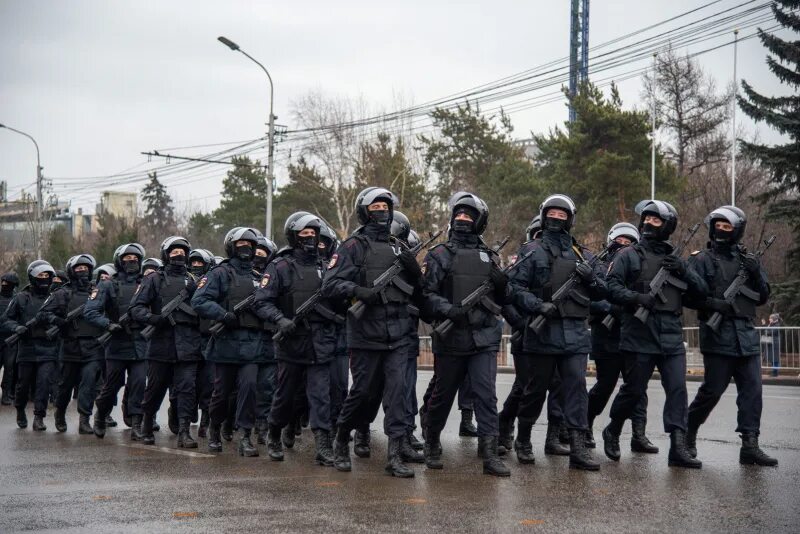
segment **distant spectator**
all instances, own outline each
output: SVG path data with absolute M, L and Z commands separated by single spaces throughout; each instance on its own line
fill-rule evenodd
M 781 342 L 781 333 L 782 321 L 778 313 L 774 313 L 769 316 L 769 324 L 762 329 L 761 337 L 762 359 L 764 367 L 772 367 L 772 376 L 778 376 L 780 364 Z

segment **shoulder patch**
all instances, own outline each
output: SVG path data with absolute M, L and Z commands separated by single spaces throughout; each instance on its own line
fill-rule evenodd
M 269 284 L 271 277 L 269 273 L 265 273 L 262 277 L 260 283 L 260 287 L 262 288 L 266 288 Z
M 699 254 L 700 252 L 700 250 L 697 250 L 690 253 L 691 256 L 695 256 Z
M 327 268 L 330 269 L 334 268 L 338 262 L 338 254 L 333 254 Z
M 199 289 L 205 286 L 208 280 L 208 276 L 206 275 L 204 275 L 200 280 L 197 285 L 198 290 Z
M 425 275 L 427 271 L 427 262 L 423 262 L 421 266 L 421 271 L 423 275 Z
M 95 297 L 96 299 L 98 293 L 98 289 L 96 288 L 95 288 L 90 292 L 89 299 L 90 300 L 95 300 Z

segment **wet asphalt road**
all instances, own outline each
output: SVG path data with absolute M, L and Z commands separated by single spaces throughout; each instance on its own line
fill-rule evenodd
M 373 455 L 368 461 L 353 457 L 353 473 L 342 473 L 312 464 L 313 437 L 308 429 L 282 463 L 271 462 L 260 445 L 262 457 L 250 459 L 237 457 L 232 442 L 218 458 L 205 454 L 205 439 L 195 454 L 174 450 L 175 439 L 166 428 L 156 434 L 157 448 L 131 443 L 118 411 L 119 428 L 109 430 L 104 440 L 78 435 L 74 404 L 70 406 L 70 430 L 65 434 L 55 433 L 50 413 L 45 434 L 16 429 L 13 409 L 0 406 L 0 531 L 117 532 L 219 532 L 263 530 L 269 532 L 527 531 L 616 532 L 798 532 L 800 523 L 800 387 L 765 386 L 762 446 L 781 461 L 777 469 L 739 466 L 734 385 L 727 393 L 701 432 L 698 444 L 703 470 L 691 471 L 667 467 L 668 436 L 662 433 L 660 411 L 664 398 L 658 382 L 650 382 L 649 436 L 663 451 L 657 455 L 638 455 L 627 450 L 629 427 L 622 433 L 623 459 L 617 464 L 603 457 L 600 473 L 588 473 L 567 469 L 568 458 L 543 455 L 544 425 L 534 429 L 535 466 L 520 466 L 511 456 L 512 477 L 500 480 L 483 474 L 476 452 L 476 440 L 457 436 L 458 412 L 453 412 L 443 438 L 445 470 L 432 472 L 417 464 L 414 480 L 394 479 L 383 474 L 386 443 L 379 426 L 373 426 Z M 502 400 L 509 390 L 513 375 L 498 375 L 498 395 Z M 421 373 L 418 386 L 420 398 L 431 373 Z M 700 384 L 689 383 L 690 400 Z M 158 420 L 167 421 L 164 409 Z

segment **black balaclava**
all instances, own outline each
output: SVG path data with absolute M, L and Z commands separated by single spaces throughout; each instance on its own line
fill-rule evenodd
M 368 221 L 364 228 L 365 233 L 374 239 L 384 241 L 388 239 L 391 223 L 389 210 L 379 210 L 371 211 L 367 210 Z M 384 202 L 390 203 L 389 199 L 378 197 L 375 202 L 383 201 Z
M 717 251 L 728 253 L 733 249 L 734 244 L 734 238 L 735 230 L 725 231 L 714 228 L 713 233 L 712 247 Z M 717 222 L 712 220 L 711 223 L 713 225 Z
M 234 256 L 243 262 L 248 262 L 252 261 L 254 253 L 254 247 L 249 242 L 245 245 L 239 245 L 234 247 Z
M 254 255 L 252 259 L 252 265 L 254 269 L 260 272 L 264 272 L 268 263 L 269 257 L 269 253 L 268 251 L 266 256 Z
M 123 270 L 126 274 L 133 275 L 137 275 L 140 271 L 140 264 L 138 258 L 133 260 L 124 260 L 121 262 Z
M 165 271 L 173 275 L 185 275 L 187 271 L 187 256 L 185 255 L 169 256 L 170 249 L 167 254 L 168 262 L 165 266 Z
M 453 219 L 451 226 L 454 233 L 462 235 L 476 234 L 476 226 L 475 221 L 477 221 L 479 214 L 477 210 L 468 206 L 458 206 L 453 214 Z M 459 220 L 456 217 L 461 214 L 467 214 L 473 221 Z
M 295 237 L 294 256 L 298 259 L 304 262 L 316 262 L 319 256 L 319 239 L 318 235 L 302 237 L 298 235 Z
M 188 267 L 188 271 L 193 274 L 197 276 L 201 276 L 207 272 L 207 266 L 204 262 L 204 264 L 199 266 L 191 265 Z
M 48 276 L 47 278 L 39 278 L 37 277 L 33 279 L 32 287 L 34 291 L 39 294 L 46 294 L 49 292 L 52 281 L 52 276 Z
M 552 246 L 555 246 L 562 250 L 566 250 L 572 247 L 572 239 L 566 228 L 568 221 L 549 217 L 544 217 L 541 236 L 542 241 Z
M 568 233 L 567 224 L 568 226 L 568 220 L 557 219 L 546 215 L 551 211 L 557 208 L 550 208 L 545 211 L 545 216 L 542 222 L 542 227 L 543 231 L 547 231 L 556 233 L 561 232 Z
M 4 281 L 0 285 L 0 296 L 9 297 L 13 295 L 14 288 L 14 284 L 8 283 Z
M 71 282 L 77 289 L 84 290 L 88 288 L 90 284 L 91 276 L 90 271 L 76 272 L 73 267 L 70 278 Z

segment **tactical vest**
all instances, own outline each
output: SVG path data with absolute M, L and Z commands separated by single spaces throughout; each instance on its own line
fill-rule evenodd
M 187 287 L 188 281 L 186 276 L 179 276 L 171 275 L 164 272 L 160 273 L 161 282 L 159 294 L 161 298 L 157 312 L 160 313 L 166 305 L 179 295 L 182 290 Z M 198 320 L 196 312 L 190 306 L 185 298 L 181 305 L 171 315 L 175 323 L 193 326 L 198 325 Z
M 394 262 L 397 258 L 397 254 L 393 245 L 388 242 L 370 240 L 363 237 L 362 242 L 366 244 L 365 259 L 361 269 L 361 285 L 365 287 L 372 287 L 375 280 L 381 276 Z M 408 297 L 401 291 L 392 285 L 390 285 L 386 288 L 385 295 L 389 302 L 402 303 L 408 302 Z
M 20 305 L 22 312 L 22 316 L 18 323 L 23 325 L 35 317 L 42 307 L 47 299 L 49 295 L 41 295 L 31 291 L 27 291 L 19 294 Z M 49 325 L 40 323 L 28 331 L 31 338 L 47 339 L 46 331 Z
M 444 296 L 451 304 L 459 304 L 476 289 L 488 279 L 492 263 L 489 252 L 478 248 L 472 249 L 446 246 L 453 256 L 451 268 L 444 280 Z
M 715 265 L 714 290 L 714 298 L 723 299 L 726 290 L 736 278 L 740 267 L 740 263 L 737 257 L 724 257 L 713 252 L 710 253 Z M 736 312 L 733 316 L 754 319 L 756 314 L 757 301 L 751 299 L 741 293 L 736 296 L 735 305 Z
M 574 250 L 569 251 L 568 257 L 564 257 L 565 251 L 558 249 L 554 252 L 549 246 L 541 245 L 548 257 L 550 277 L 546 284 L 539 288 L 530 288 L 537 297 L 546 302 L 552 302 L 552 296 L 572 275 L 575 271 L 577 266 L 577 259 Z M 560 313 L 561 318 L 573 318 L 584 319 L 589 317 L 590 298 L 587 290 L 583 284 L 577 283 L 567 297 L 561 300 Z
M 632 289 L 640 293 L 650 293 L 650 283 L 659 271 L 662 265 L 665 255 L 656 254 L 646 249 L 637 247 L 636 249 L 639 254 L 641 261 L 641 269 L 639 277 L 634 283 Z M 682 311 L 682 306 L 681 291 L 677 288 L 666 282 L 662 288 L 663 295 L 666 299 L 666 303 L 657 297 L 653 310 L 661 312 L 670 312 L 680 315 Z
M 298 308 L 310 298 L 321 287 L 321 273 L 320 266 L 316 264 L 309 265 L 300 263 L 291 258 L 285 258 L 294 274 L 291 288 L 280 295 L 279 300 L 279 306 L 283 314 L 288 318 L 293 318 Z M 308 318 L 312 320 L 322 318 L 312 313 Z
M 226 310 L 233 313 L 235 306 L 250 297 L 256 289 L 257 283 L 250 273 L 244 274 L 240 274 L 231 266 L 227 266 L 226 270 L 229 278 L 229 284 L 225 306 Z M 259 318 L 249 309 L 240 312 L 238 316 L 240 328 L 257 329 L 261 329 L 263 325 Z
M 112 317 L 111 318 L 114 322 L 118 322 L 123 315 L 127 313 L 131 301 L 139 284 L 137 281 L 129 281 L 123 282 L 114 277 L 113 282 L 116 296 L 116 300 L 111 312 Z M 132 322 L 130 324 L 132 328 L 138 327 L 138 325 Z
M 93 325 L 84 319 L 83 315 L 81 312 L 76 319 L 69 325 L 66 333 L 67 337 L 73 338 L 78 337 L 96 337 L 102 334 L 104 330 Z M 89 296 L 88 292 L 80 291 L 76 289 L 66 289 L 69 295 L 67 303 L 67 314 L 86 304 Z
M 5 311 L 8 306 L 8 305 L 13 299 L 13 295 L 8 297 L 0 296 L 0 315 L 2 315 Z

